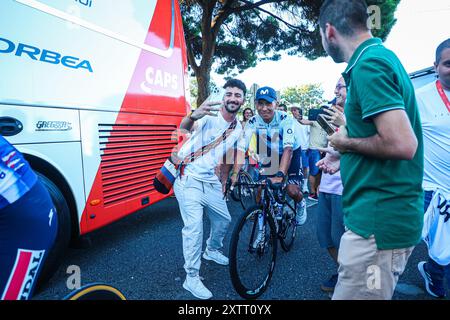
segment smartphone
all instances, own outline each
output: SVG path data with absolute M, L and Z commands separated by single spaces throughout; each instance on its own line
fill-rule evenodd
M 334 126 L 327 121 L 322 114 L 320 115 L 318 115 L 317 120 L 318 124 L 325 130 L 328 135 L 331 135 L 335 133 L 335 130 Z
M 316 109 L 310 109 L 308 115 L 308 120 L 313 121 L 317 121 L 319 115 L 324 114 L 326 114 L 327 113 L 323 110 L 330 107 L 326 106 L 323 106 L 323 107 Z
M 214 87 L 211 91 L 211 93 L 206 100 L 208 102 L 222 102 L 225 94 L 225 89 L 224 89 L 220 87 Z M 218 114 L 218 111 L 213 111 L 212 113 Z M 220 105 L 216 105 L 215 107 L 220 107 Z

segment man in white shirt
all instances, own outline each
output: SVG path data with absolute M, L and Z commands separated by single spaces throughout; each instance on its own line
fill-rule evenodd
M 425 193 L 425 200 L 424 209 L 426 212 L 435 191 L 439 189 L 444 195 L 446 199 L 450 199 L 450 82 L 450 39 L 447 39 L 437 47 L 435 67 L 440 79 L 417 90 L 416 95 L 422 123 L 424 142 L 424 177 L 423 186 Z M 446 292 L 443 282 L 444 277 L 446 273 L 448 285 L 450 286 L 450 264 L 444 266 L 439 264 L 430 256 L 428 262 L 423 261 L 418 264 L 419 271 L 424 279 L 427 292 L 432 296 L 442 298 L 446 296 Z
M 212 297 L 212 293 L 204 286 L 199 276 L 203 236 L 203 210 L 206 209 L 211 222 L 211 231 L 203 257 L 207 260 L 211 260 L 221 265 L 228 265 L 228 258 L 219 251 L 223 246 L 223 240 L 231 220 L 226 203 L 223 197 L 223 188 L 232 164 L 221 164 L 228 151 L 233 151 L 236 143 L 242 131 L 242 126 L 236 119 L 237 113 L 245 101 L 246 88 L 244 83 L 236 79 L 231 79 L 224 85 L 225 93 L 222 102 L 205 102 L 197 109 L 184 118 L 179 128 L 183 130 L 192 131 L 192 135 L 178 152 L 178 158 L 183 159 L 201 149 L 204 154 L 188 164 L 181 170 L 181 174 L 174 183 L 174 190 L 179 206 L 184 225 L 182 232 L 183 246 L 183 253 L 185 261 L 184 267 L 187 274 L 183 287 L 199 299 L 208 299 Z M 223 166 L 221 182 L 215 173 L 215 168 L 219 165 Z M 222 107 L 213 107 L 220 103 Z M 217 141 L 221 143 L 213 143 Z

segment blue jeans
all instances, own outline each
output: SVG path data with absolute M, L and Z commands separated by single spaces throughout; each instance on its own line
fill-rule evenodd
M 307 152 L 308 156 L 309 172 L 311 176 L 315 176 L 319 174 L 320 171 L 316 164 L 321 158 L 321 156 L 319 150 L 313 149 L 309 149 Z
M 318 199 L 318 207 L 317 230 L 317 235 L 321 248 L 339 248 L 341 238 L 345 231 L 343 219 L 342 196 L 323 192 L 320 192 Z
M 445 277 L 447 280 L 447 286 L 450 287 L 450 264 L 446 266 L 442 266 L 436 263 L 433 259 L 429 258 L 428 261 L 427 266 L 428 264 L 428 270 L 430 274 L 432 279 L 436 281 L 443 281 Z M 431 201 L 433 196 L 433 191 L 425 191 L 424 196 L 424 211 L 426 212 Z

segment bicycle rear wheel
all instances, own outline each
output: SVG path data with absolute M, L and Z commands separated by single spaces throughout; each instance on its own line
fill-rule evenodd
M 232 233 L 229 256 L 230 262 L 230 274 L 233 286 L 240 296 L 247 299 L 255 299 L 265 292 L 271 279 L 275 265 L 277 250 L 277 239 L 274 222 L 270 217 L 262 218 L 263 211 L 261 206 L 253 206 L 246 211 L 238 220 Z
M 279 230 L 278 234 L 281 246 L 284 251 L 287 252 L 292 248 L 295 239 L 297 226 L 296 223 L 296 212 L 289 207 L 288 207 L 286 203 L 283 209 L 283 220 L 278 221 L 279 225 Z M 298 204 L 294 204 L 294 209 L 296 210 Z
M 247 185 L 250 184 L 254 183 L 253 179 L 251 178 L 250 174 L 245 171 L 241 171 L 239 174 L 239 183 L 238 188 L 239 196 L 239 200 L 244 210 L 246 210 L 252 206 L 255 205 L 256 201 L 256 196 L 257 189 L 248 187 Z

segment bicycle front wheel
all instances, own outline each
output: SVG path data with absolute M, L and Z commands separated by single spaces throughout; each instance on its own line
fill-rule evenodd
M 238 220 L 232 234 L 231 240 L 229 257 L 230 265 L 230 274 L 233 286 L 240 296 L 247 299 L 255 299 L 265 292 L 271 279 L 275 265 L 277 250 L 277 239 L 274 222 L 271 218 L 265 217 L 261 206 L 253 206 L 246 211 Z
M 279 225 L 279 231 L 278 235 L 282 249 L 286 252 L 290 251 L 293 245 L 295 239 L 297 226 L 296 223 L 296 214 L 297 204 L 294 204 L 294 209 L 293 211 L 286 203 L 283 209 L 283 220 L 278 221 Z

